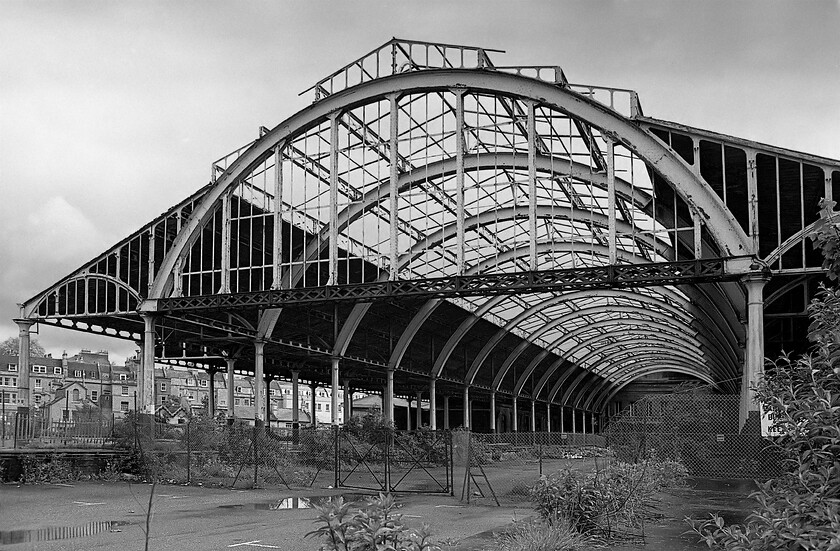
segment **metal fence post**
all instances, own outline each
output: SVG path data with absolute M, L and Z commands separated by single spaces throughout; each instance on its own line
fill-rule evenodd
M 539 476 L 543 476 L 543 448 L 542 439 L 540 439 L 538 450 L 539 462 Z
M 190 426 L 192 421 L 193 420 L 189 419 L 186 426 L 186 465 L 187 479 L 186 477 L 187 484 L 191 484 L 191 457 L 190 430 Z
M 252 437 L 253 441 L 254 457 L 254 480 L 253 485 L 255 489 L 257 485 L 258 473 L 258 458 L 259 460 L 258 451 L 258 441 L 257 443 L 259 429 L 255 424 Z
M 339 426 L 335 424 L 332 428 L 333 437 L 334 441 L 334 488 L 338 488 L 340 484 L 339 462 L 340 456 L 339 445 L 340 447 L 339 438 Z
M 17 441 L 18 425 L 18 418 L 17 412 L 14 417 L 15 421 L 14 420 L 13 435 L 13 448 L 16 448 Z

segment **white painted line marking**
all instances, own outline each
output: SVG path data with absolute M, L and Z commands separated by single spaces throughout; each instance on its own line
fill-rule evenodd
M 106 503 L 102 502 L 92 502 L 74 501 L 73 503 L 78 505 L 81 506 L 90 506 L 103 505 Z
M 449 505 L 437 505 L 434 507 L 439 508 L 462 508 L 465 506 Z
M 423 518 L 419 515 L 415 515 L 403 514 L 402 517 L 407 518 Z
M 250 546 L 254 547 L 267 548 L 280 549 L 280 547 L 272 545 L 258 543 L 262 540 L 254 540 L 250 542 L 246 542 L 230 545 L 229 544 L 228 548 L 243 546 Z

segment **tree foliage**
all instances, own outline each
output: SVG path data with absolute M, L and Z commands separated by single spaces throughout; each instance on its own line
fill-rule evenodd
M 824 268 L 833 286 L 823 286 L 809 307 L 810 324 L 808 337 L 812 344 L 811 352 L 797 360 L 784 356 L 769 365 L 764 380 L 758 388 L 758 398 L 774 422 L 774 427 L 779 433 L 775 443 L 781 448 L 787 468 L 785 474 L 762 485 L 753 496 L 759 503 L 745 525 L 726 526 L 721 518 L 715 515 L 703 523 L 692 523 L 693 528 L 711 548 L 734 550 L 840 550 L 840 289 L 835 285 L 840 273 L 840 219 L 831 202 L 824 202 L 820 220 L 811 237 L 825 256 Z
M 17 356 L 19 353 L 19 344 L 20 340 L 19 337 L 10 337 L 0 343 L 0 354 L 4 355 Z M 37 339 L 30 338 L 30 357 L 46 357 L 46 350 L 40 344 Z

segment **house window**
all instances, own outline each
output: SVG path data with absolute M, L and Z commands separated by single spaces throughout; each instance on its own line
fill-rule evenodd
M 70 411 L 66 409 L 63 409 L 62 412 L 62 420 L 64 421 L 68 421 L 70 417 Z
M 188 393 L 188 399 L 192 401 L 193 399 L 194 401 L 195 397 L 193 393 Z
M 162 392 L 166 392 L 167 386 L 166 388 L 166 383 L 160 383 L 160 391 Z
M 82 371 L 80 370 L 74 370 L 74 377 L 79 378 L 83 377 L 82 376 Z
M 97 402 L 98 395 L 98 391 L 94 391 L 91 391 L 91 399 L 93 402 Z
M 125 374 L 120 374 L 119 376 L 119 380 L 122 381 L 127 380 L 127 375 Z
M 36 404 L 40 404 L 41 402 L 42 397 L 40 394 L 36 394 L 34 398 Z
M 166 396 L 160 396 L 160 404 L 162 405 L 164 404 L 166 400 Z
M 17 371 L 17 364 L 8 364 L 7 369 L 8 371 L 13 372 Z
M 187 379 L 187 386 L 196 386 L 196 383 L 194 379 Z
M 238 393 L 242 393 L 242 388 L 241 386 L 237 386 L 236 388 L 235 386 L 235 392 Z
M 207 387 L 208 385 L 208 380 L 200 380 L 200 386 L 203 387 Z
M 17 378 L 15 377 L 0 377 L 0 384 L 1 386 L 5 386 L 16 387 L 17 385 Z
M 120 404 L 120 410 L 123 412 L 125 412 L 129 411 L 129 402 L 127 401 L 121 401 Z
M 54 367 L 53 370 L 53 374 L 56 375 L 61 375 L 62 373 L 62 368 L 60 367 Z M 46 372 L 45 370 L 44 373 Z
M 129 387 L 127 386 L 122 386 L 121 389 L 121 395 L 124 396 L 128 396 L 129 394 Z
M 235 401 L 235 405 L 240 405 L 240 399 L 236 398 Z
M 45 374 L 47 372 L 46 370 L 46 366 L 42 365 L 33 365 L 32 368 L 32 372 L 37 373 L 41 373 Z
M 36 378 L 35 381 L 35 388 L 38 389 L 42 388 L 42 379 Z
M 330 411 L 330 404 L 325 404 L 325 411 Z
M 5 403 L 15 403 L 17 399 L 17 394 L 15 393 L 5 392 L 0 393 L 2 397 L 2 398 Z
M 316 409 L 317 411 L 321 411 L 322 409 L 322 404 L 318 403 L 316 405 Z
M 80 395 L 80 393 L 78 389 L 73 389 L 72 394 L 72 400 L 75 401 L 79 401 Z

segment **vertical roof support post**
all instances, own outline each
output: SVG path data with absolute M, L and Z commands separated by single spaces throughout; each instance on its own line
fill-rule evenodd
M 345 424 L 349 421 L 352 416 L 352 393 L 351 384 L 350 380 L 345 378 L 343 382 L 343 410 L 344 408 L 343 416 L 343 420 Z
M 399 115 L 398 98 L 396 94 L 391 94 L 389 98 L 390 106 L 390 137 L 389 150 L 390 156 L 389 160 L 390 166 L 389 211 L 390 241 L 389 272 L 389 280 L 393 281 L 397 279 L 399 251 L 398 246 L 398 210 L 399 178 L 398 162 L 399 158 L 398 151 Z
M 339 146 L 338 141 L 339 127 L 339 123 L 338 119 L 340 114 L 337 110 L 330 114 L 330 142 L 329 146 L 330 166 L 329 223 L 329 241 L 328 276 L 327 285 L 336 285 L 338 282 L 338 245 L 337 241 L 338 237 L 338 156 Z
M 221 285 L 218 293 L 230 293 L 230 271 L 231 259 L 230 255 L 231 249 L 231 211 L 230 198 L 233 191 L 226 191 L 222 197 L 221 212 L 222 210 L 222 233 L 221 238 L 222 242 L 221 251 Z
M 445 393 L 443 402 L 444 424 L 444 429 L 448 431 L 451 427 L 450 422 L 450 402 L 449 404 L 450 396 Z
M 155 354 L 155 319 L 153 315 L 143 314 L 141 316 L 144 322 L 143 353 L 140 365 L 139 381 L 137 386 L 139 390 L 139 411 L 146 414 L 154 414 L 154 376 Z
M 255 354 L 255 368 L 253 384 L 254 390 L 254 418 L 256 427 L 261 427 L 265 418 L 263 393 L 264 391 L 264 349 L 265 343 L 260 339 L 254 340 Z
M 19 330 L 18 383 L 18 394 L 23 403 L 23 407 L 28 415 L 30 404 L 30 386 L 29 381 L 31 374 L 30 331 L 35 322 L 28 319 L 15 319 L 14 321 L 18 326 Z
M 757 274 L 749 274 L 744 281 L 747 291 L 747 338 L 744 371 L 742 376 L 741 399 L 739 421 L 739 431 L 742 431 L 747 420 L 751 413 L 760 409 L 755 400 L 755 385 L 763 378 L 764 370 L 764 325 L 763 312 L 764 306 L 763 289 L 768 279 L 764 274 Z
M 418 389 L 416 392 L 417 407 L 416 410 L 416 429 L 418 430 L 422 428 L 422 390 Z
M 471 426 L 470 396 L 469 389 L 470 389 L 469 385 L 465 384 L 463 394 L 463 425 L 465 429 L 470 430 Z
M 615 157 L 614 159 L 615 145 L 611 137 L 606 136 L 606 144 L 607 148 L 605 158 L 606 163 L 608 194 L 608 233 L 609 263 L 612 265 L 616 264 L 617 260 L 616 227 L 616 204 L 615 181 Z
M 275 149 L 275 170 L 273 216 L 274 220 L 274 240 L 273 269 L 273 276 L 272 289 L 276 290 L 281 288 L 282 258 L 283 245 L 282 222 L 283 170 L 282 172 L 283 155 L 283 145 L 279 143 Z
M 387 370 L 387 381 L 385 391 L 385 408 L 386 420 L 390 426 L 395 426 L 394 411 L 394 369 L 389 367 Z
M 747 171 L 748 213 L 749 235 L 752 242 L 754 255 L 759 255 L 759 226 L 757 178 L 756 157 L 756 152 L 751 149 L 746 149 L 747 161 Z
M 496 391 L 491 389 L 490 396 L 490 405 L 489 409 L 490 417 L 489 417 L 491 433 L 497 433 L 496 418 Z
M 464 123 L 464 89 L 455 89 L 456 101 L 456 212 L 457 220 L 456 229 L 457 233 L 456 242 L 457 275 L 465 274 L 465 230 L 464 177 L 464 152 L 465 148 Z
M 547 401 L 546 406 L 546 432 L 551 433 L 552 428 L 551 425 L 551 403 Z
M 437 430 L 436 409 L 436 377 L 431 377 L 429 384 L 429 426 L 432 431 Z
M 227 399 L 227 418 L 228 424 L 232 424 L 235 418 L 234 397 L 234 380 L 235 376 L 234 369 L 235 359 L 231 358 L 226 358 L 227 370 L 227 379 L 226 383 Z
M 532 396 L 530 403 L 531 408 L 530 417 L 531 417 L 530 422 L 530 427 L 532 433 L 536 432 L 536 401 Z
M 331 357 L 331 417 L 333 426 L 338 426 L 341 421 L 338 410 L 339 378 L 340 378 L 339 367 L 340 361 L 338 357 Z
M 299 377 L 300 373 L 299 370 L 291 370 L 292 382 L 292 424 L 293 430 L 299 429 L 299 413 L 300 409 L 299 396 Z
M 529 201 L 528 207 L 529 227 L 529 271 L 537 271 L 537 193 L 536 170 L 536 141 L 535 118 L 535 101 L 527 101 L 527 136 L 528 158 L 528 179 Z
M 518 432 L 518 403 L 517 396 L 515 393 L 512 400 L 512 421 L 511 432 Z

